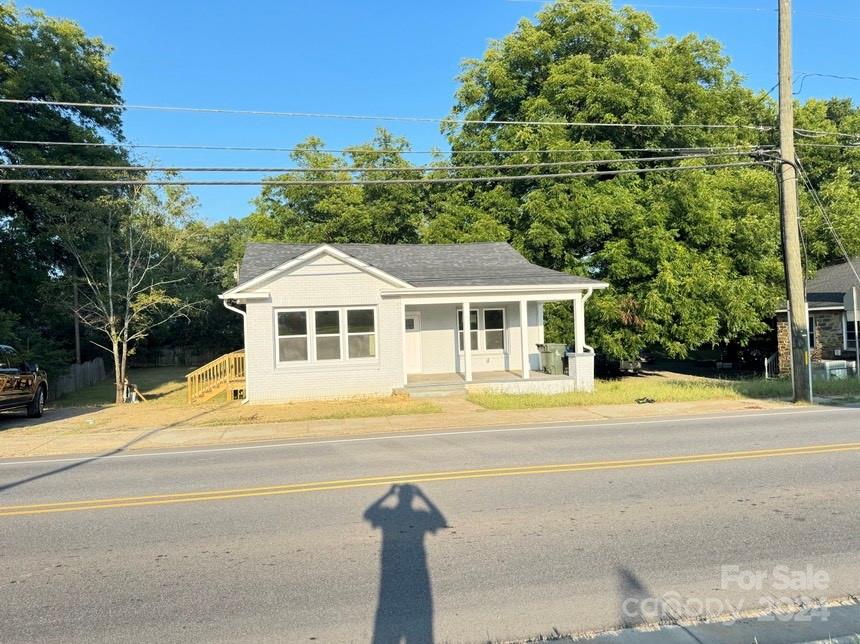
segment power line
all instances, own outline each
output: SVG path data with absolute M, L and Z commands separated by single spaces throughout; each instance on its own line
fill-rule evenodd
M 833 144 L 813 143 L 809 143 L 801 142 L 796 144 L 797 147 L 818 148 L 826 148 L 855 149 L 860 149 L 860 142 L 853 144 L 849 143 L 843 144 Z
M 742 12 L 765 13 L 776 13 L 775 9 L 762 7 L 742 6 L 698 5 L 683 4 L 641 3 L 636 2 L 634 9 L 646 8 L 669 9 L 705 11 Z M 828 19 L 844 21 L 860 21 L 860 17 L 831 14 L 821 12 L 801 10 L 794 10 L 793 14 L 814 16 Z M 506 0 L 509 2 L 542 4 L 547 5 L 554 4 L 557 0 Z M 605 3 L 589 2 L 584 4 L 602 5 Z
M 813 185 L 800 159 L 796 157 L 797 165 L 800 171 L 800 175 L 812 198 L 822 215 L 839 249 L 852 271 L 859 284 L 860 282 L 860 275 L 854 265 L 844 245 L 844 244 L 826 210 L 821 199 Z
M 547 153 L 571 153 L 622 152 L 736 150 L 761 147 L 750 144 L 727 146 L 655 147 L 623 148 L 590 148 L 493 150 L 415 150 L 345 148 L 339 149 L 318 149 L 303 147 L 232 146 L 187 144 L 146 144 L 119 142 L 81 142 L 24 140 L 0 140 L 0 145 L 68 146 L 93 147 L 110 147 L 136 149 L 181 149 L 215 151 L 291 152 L 307 152 L 341 154 L 370 153 L 393 153 L 401 155 L 426 155 L 430 154 L 455 155 Z
M 803 129 L 795 129 L 795 133 L 801 136 L 809 138 L 825 138 L 829 136 L 838 137 L 860 139 L 860 134 L 821 130 Z
M 795 93 L 797 94 L 801 93 L 806 79 L 816 77 L 843 80 L 860 81 L 860 77 L 853 76 L 822 73 L 803 73 L 799 75 L 799 86 Z
M 755 154 L 755 151 L 726 151 L 717 153 L 704 153 L 681 155 L 627 158 L 601 159 L 505 164 L 470 165 L 380 167 L 376 166 L 352 167 L 271 167 L 205 167 L 197 166 L 183 167 L 177 166 L 165 167 L 93 165 L 31 164 L 0 164 L 0 169 L 15 170 L 107 171 L 128 172 L 237 172 L 260 173 L 266 172 L 287 173 L 340 172 L 348 173 L 365 172 L 421 172 L 518 169 L 540 167 L 555 167 L 618 163 L 669 161 L 703 158 L 718 156 L 744 156 Z
M 520 120 L 468 119 L 383 115 L 368 115 L 260 110 L 222 108 L 208 108 L 135 104 L 121 104 L 63 101 L 48 101 L 33 99 L 15 99 L 1 98 L 0 104 L 33 105 L 44 106 L 101 109 L 157 111 L 192 113 L 208 113 L 280 117 L 407 122 L 415 122 L 456 125 L 500 125 L 591 127 L 624 128 L 738 129 L 744 129 L 758 131 L 772 131 L 774 126 L 743 124 L 684 124 L 583 122 L 556 120 L 548 121 Z
M 469 177 L 422 178 L 354 180 L 238 180 L 234 181 L 218 180 L 127 180 L 27 179 L 0 179 L 0 185 L 142 185 L 165 186 L 175 185 L 196 186 L 333 186 L 360 185 L 444 184 L 491 182 L 505 182 L 521 180 L 531 180 L 601 176 L 607 177 L 628 174 L 642 174 L 655 172 L 695 170 L 744 167 L 763 164 L 762 161 L 739 162 L 682 166 L 665 166 L 659 167 L 558 173 Z

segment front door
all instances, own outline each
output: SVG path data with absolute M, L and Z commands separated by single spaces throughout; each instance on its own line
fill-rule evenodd
M 420 314 L 415 312 L 405 314 L 405 354 L 406 374 L 420 373 L 422 369 L 421 342 L 421 321 Z

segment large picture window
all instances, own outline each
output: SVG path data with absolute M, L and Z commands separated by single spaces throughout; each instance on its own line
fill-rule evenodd
M 473 351 L 478 350 L 478 310 L 470 309 L 470 326 L 471 348 Z M 463 314 L 462 310 L 458 310 L 457 315 L 459 342 L 459 350 L 464 351 L 463 324 Z
M 308 344 L 307 311 L 284 311 L 277 314 L 278 352 L 279 360 L 283 362 L 308 361 Z
M 375 358 L 377 354 L 376 317 L 374 308 L 341 308 L 286 310 L 276 311 L 276 329 L 277 361 L 281 363 L 338 361 Z
M 348 352 L 349 358 L 371 358 L 376 356 L 376 344 L 375 313 L 374 309 L 348 309 L 347 314 L 347 330 Z

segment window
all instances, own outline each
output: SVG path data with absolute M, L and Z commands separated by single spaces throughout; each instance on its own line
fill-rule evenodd
M 337 360 L 341 358 L 340 314 L 340 310 L 317 310 L 315 313 L 315 343 L 316 353 L 315 355 L 317 360 Z
M 307 311 L 285 311 L 277 313 L 278 339 L 278 352 L 279 360 L 283 362 L 308 361 L 308 344 Z
M 505 338 L 504 309 L 484 309 L 483 313 L 484 325 L 484 348 L 487 350 L 505 350 Z
M 285 310 L 276 312 L 277 328 L 277 359 L 279 363 L 340 361 L 350 359 L 375 358 L 377 354 L 375 312 L 373 308 L 341 308 L 327 309 Z
M 348 358 L 371 358 L 376 356 L 375 309 L 348 309 L 347 314 L 347 332 Z
M 470 324 L 471 350 L 478 350 L 478 310 L 470 309 Z M 457 318 L 459 342 L 459 350 L 464 351 L 463 336 L 463 319 L 462 310 L 458 310 L 457 314 Z
M 415 318 L 405 318 L 405 330 L 410 331 L 416 330 L 415 329 Z
M 808 321 L 808 326 L 809 332 L 808 336 L 809 342 L 809 348 L 812 349 L 815 347 L 815 320 L 813 316 L 809 316 Z
M 855 322 L 847 320 L 847 314 L 843 318 L 845 332 L 844 335 L 844 348 L 850 350 L 854 350 L 856 346 L 856 340 L 857 336 L 855 332 L 856 327 Z

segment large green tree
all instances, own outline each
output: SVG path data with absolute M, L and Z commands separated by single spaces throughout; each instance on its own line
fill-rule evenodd
M 72 339 L 71 291 L 58 281 L 74 265 L 55 231 L 58 217 L 77 212 L 84 216 L 93 200 L 108 193 L 105 189 L 63 186 L 1 185 L 0 190 L 0 244 L 4 264 L 0 276 L 0 308 L 26 325 L 30 333 L 36 332 L 48 343 L 69 349 Z M 108 68 L 109 49 L 100 39 L 87 36 L 75 22 L 52 18 L 38 11 L 19 11 L 13 3 L 2 2 L 0 12 L 0 96 L 17 100 L 120 103 L 120 78 Z M 30 144 L 11 141 L 56 141 L 68 143 L 101 143 L 122 138 L 121 111 L 113 108 L 54 107 L 29 104 L 1 104 L 0 109 L 0 158 L 6 163 L 31 164 L 124 164 L 125 153 L 117 147 Z M 45 176 L 34 172 L 8 171 L 5 176 L 27 178 Z
M 672 356 L 684 357 L 692 348 L 732 341 L 744 342 L 764 331 L 782 291 L 776 183 L 769 167 L 752 167 L 573 179 L 542 179 L 475 186 L 471 200 L 477 204 L 485 193 L 506 193 L 518 206 L 514 214 L 505 208 L 503 219 L 510 240 L 532 260 L 550 267 L 605 279 L 612 287 L 596 295 L 589 309 L 593 344 L 616 356 L 631 355 L 648 346 L 662 347 Z M 774 106 L 769 96 L 746 88 L 715 40 L 693 36 L 660 38 L 649 15 L 630 8 L 614 9 L 608 1 L 574 0 L 549 5 L 532 20 L 522 20 L 512 34 L 492 44 L 482 58 L 466 62 L 452 115 L 475 122 L 446 128 L 454 151 L 498 150 L 497 160 L 512 163 L 582 159 L 634 159 L 644 152 L 627 148 L 712 148 L 773 144 Z M 855 192 L 841 158 L 822 153 L 821 163 L 811 163 L 819 188 L 848 219 Z M 839 103 L 800 111 L 812 126 L 836 128 L 857 117 L 850 106 Z M 482 123 L 486 121 L 559 121 L 569 123 L 636 123 L 666 127 L 609 127 L 574 125 L 503 125 Z M 809 213 L 810 240 L 824 246 L 812 255 L 812 264 L 834 258 L 833 247 Z M 448 215 L 444 226 L 451 241 L 464 235 Z M 654 165 L 641 162 L 587 166 L 595 169 Z M 726 163 L 739 160 L 726 154 L 708 159 L 707 163 Z M 549 325 L 560 334 L 570 333 L 562 318 Z M 703 160 L 683 160 L 674 165 L 702 166 Z M 474 224 L 465 218 L 458 227 L 468 231 Z M 703 127 L 699 124 L 763 127 Z M 506 150 L 523 150 L 516 154 L 500 154 Z M 550 153 L 542 150 L 578 150 Z
M 332 180 L 337 181 L 417 178 L 421 176 L 402 155 L 409 147 L 404 139 L 394 137 L 385 130 L 380 130 L 371 142 L 350 148 L 343 156 L 324 151 L 323 140 L 313 137 L 299 145 L 292 158 L 304 172 L 278 176 L 286 185 L 266 185 L 255 202 L 255 211 L 249 218 L 253 237 L 261 239 L 275 239 L 294 242 L 362 242 L 395 243 L 418 242 L 421 223 L 427 217 L 429 210 L 428 192 L 424 187 L 411 184 L 342 185 L 324 186 L 302 185 L 301 180 Z

